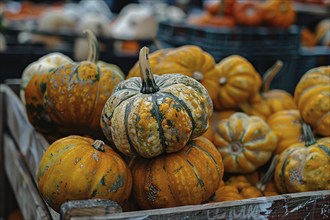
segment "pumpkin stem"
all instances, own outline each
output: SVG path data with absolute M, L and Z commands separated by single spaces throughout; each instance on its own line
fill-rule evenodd
M 316 143 L 316 141 L 313 134 L 311 127 L 306 123 L 303 122 L 302 124 L 303 134 L 305 141 L 305 146 L 308 147 Z
M 264 192 L 267 185 L 271 180 L 273 177 L 275 168 L 278 155 L 275 155 L 273 158 L 271 163 L 267 171 L 255 185 L 255 187 L 259 189 L 260 191 Z
M 95 149 L 102 152 L 105 152 L 104 146 L 105 144 L 103 141 L 99 140 L 95 140 L 92 144 L 92 145 L 94 148 Z
M 203 74 L 199 71 L 195 71 L 194 70 L 193 75 L 192 77 L 198 81 L 202 81 L 204 78 Z
M 140 51 L 139 56 L 139 60 L 140 72 L 142 83 L 141 93 L 146 94 L 154 93 L 158 91 L 159 91 L 159 87 L 156 85 L 151 69 L 148 57 L 149 52 L 149 48 L 144 46 Z
M 95 35 L 93 32 L 87 29 L 88 30 L 84 30 L 83 32 L 87 38 L 89 46 L 89 51 L 87 61 L 89 61 L 95 63 L 98 61 L 99 55 L 99 44 Z
M 283 66 L 283 62 L 281 60 L 277 60 L 273 66 L 268 69 L 265 73 L 263 77 L 262 90 L 263 93 L 268 92 L 270 90 L 270 86 L 272 81 L 274 78 L 279 72 Z
M 219 84 L 223 86 L 224 85 L 227 83 L 227 78 L 225 77 L 221 77 L 219 80 Z
M 225 11 L 226 4 L 226 0 L 220 0 L 220 2 L 218 10 L 218 15 L 223 16 Z
M 230 149 L 233 154 L 240 154 L 242 152 L 244 147 L 242 143 L 238 141 L 236 141 L 231 143 L 230 144 Z

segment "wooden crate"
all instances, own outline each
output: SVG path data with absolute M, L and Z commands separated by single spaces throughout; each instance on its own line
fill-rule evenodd
M 39 194 L 36 182 L 36 176 L 38 164 L 48 144 L 44 137 L 35 131 L 27 119 L 23 105 L 17 96 L 9 86 L 2 84 L 0 86 L 0 117 L 3 125 L 0 130 L 1 150 L 2 154 L 0 158 L 4 158 L 2 165 L 13 189 L 17 200 L 23 214 L 26 219 L 91 219 L 95 220 L 108 219 L 285 219 L 330 219 L 330 190 L 279 195 L 280 196 L 263 197 L 230 202 L 222 202 L 207 204 L 162 209 L 128 212 L 123 212 L 120 206 L 114 202 L 107 200 L 101 200 L 97 199 L 93 200 L 71 201 L 63 204 L 61 208 L 61 213 L 57 213 L 46 204 Z

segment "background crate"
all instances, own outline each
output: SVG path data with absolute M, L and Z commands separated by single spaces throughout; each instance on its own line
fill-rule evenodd
M 258 72 L 263 75 L 267 69 L 271 67 L 278 59 L 283 61 L 284 66 L 272 82 L 271 88 L 283 89 L 293 94 L 294 89 L 300 78 L 306 71 L 318 65 L 318 58 L 323 57 L 329 58 L 329 48 L 317 47 L 313 49 L 305 49 L 301 47 L 300 34 L 300 27 L 294 25 L 287 29 L 263 27 L 243 27 L 225 28 L 203 27 L 193 26 L 185 23 L 165 22 L 160 22 L 157 37 L 162 43 L 163 47 L 175 47 L 188 44 L 197 45 L 212 55 L 217 62 L 226 57 L 235 54 L 241 55 L 250 61 L 255 67 Z M 325 59 L 324 65 L 329 65 L 329 59 Z

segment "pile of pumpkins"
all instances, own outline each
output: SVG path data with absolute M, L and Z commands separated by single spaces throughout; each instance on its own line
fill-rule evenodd
M 98 60 L 98 46 L 96 37 L 90 32 L 86 31 L 90 46 L 90 55 L 87 61 L 77 63 L 60 54 L 52 54 L 30 65 L 23 74 L 21 96 L 24 101 L 29 119 L 34 128 L 48 137 L 51 144 L 45 152 L 39 164 L 37 180 L 41 196 L 57 212 L 65 201 L 98 198 L 113 200 L 122 206 L 124 211 L 161 208 L 234 200 L 287 193 L 330 189 L 330 102 L 330 66 L 317 67 L 305 73 L 296 87 L 293 96 L 283 90 L 269 89 L 271 81 L 283 64 L 279 60 L 262 78 L 249 61 L 239 55 L 232 55 L 216 63 L 211 55 L 194 45 L 187 45 L 176 48 L 158 50 L 150 54 L 147 46 L 140 49 L 139 60 L 125 77 L 119 67 Z M 265 166 L 270 169 L 261 170 Z

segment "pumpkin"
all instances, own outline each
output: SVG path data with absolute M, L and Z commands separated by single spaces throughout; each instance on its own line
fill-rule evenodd
M 250 115 L 255 115 L 267 120 L 268 117 L 276 112 L 283 110 L 297 109 L 294 99 L 292 95 L 286 91 L 281 89 L 270 89 L 270 86 L 273 79 L 278 73 L 283 65 L 283 61 L 277 60 L 275 64 L 270 68 L 266 72 L 263 76 L 263 81 L 260 93 L 256 93 L 251 96 L 246 102 L 239 103 L 239 107 L 246 113 Z
M 134 183 L 132 194 L 141 209 L 148 209 L 174 207 L 185 205 L 195 205 L 207 201 L 211 195 L 215 192 L 223 176 L 223 165 L 221 156 L 215 147 L 210 141 L 203 137 L 198 137 L 188 142 L 186 146 L 178 152 L 169 154 L 164 154 L 151 159 L 146 159 L 139 157 L 133 158 L 130 164 Z
M 172 49 L 168 48 L 169 49 L 159 49 L 151 53 L 150 52 L 149 59 L 151 70 L 152 72 L 156 72 L 154 70 L 154 66 L 156 66 L 165 55 Z M 126 78 L 127 79 L 128 79 L 132 77 L 140 77 L 140 71 L 139 62 L 136 62 L 132 68 L 130 69 L 128 74 Z
M 126 80 L 120 83 L 116 88 L 113 94 L 107 101 L 104 107 L 101 118 L 101 125 L 103 132 L 109 141 L 114 144 L 119 151 L 128 156 L 139 155 L 149 158 L 157 156 L 164 152 L 170 153 L 175 152 L 183 148 L 190 139 L 200 136 L 205 132 L 208 126 L 208 121 L 212 114 L 213 110 L 212 102 L 206 89 L 199 83 L 190 77 L 179 74 L 153 75 L 147 58 L 149 49 L 144 46 L 140 51 L 139 57 L 141 78 L 135 77 Z
M 230 16 L 213 15 L 215 16 L 210 16 L 206 21 L 204 25 L 206 26 L 221 27 L 234 27 L 236 23 L 234 18 Z
M 252 95 L 260 91 L 261 83 L 261 78 L 259 74 L 251 63 L 243 57 L 238 55 L 231 55 L 221 60 L 216 66 L 217 71 L 211 75 L 211 73 L 206 74 L 205 77 L 210 79 L 209 82 L 210 85 L 208 91 L 212 91 L 212 93 L 216 93 L 216 97 L 212 99 L 214 105 L 216 109 L 230 108 L 234 108 L 238 107 L 238 103 L 244 102 Z
M 33 75 L 38 74 L 44 74 L 57 67 L 63 64 L 68 63 L 73 61 L 67 56 L 61 53 L 57 52 L 53 52 L 39 58 L 38 60 L 28 65 L 24 70 L 21 77 L 20 94 L 21 99 L 24 105 L 25 103 L 25 90 L 27 85 L 33 76 Z
M 242 25 L 251 26 L 256 26 L 260 25 L 263 21 L 263 11 L 261 7 L 260 8 L 260 3 L 252 1 L 248 1 L 244 2 L 237 2 L 234 7 L 233 10 L 233 16 L 238 24 Z
M 330 47 L 330 20 L 329 18 L 325 18 L 318 22 L 315 28 L 315 36 L 317 44 L 322 46 L 326 46 Z
M 282 152 L 291 145 L 295 143 L 298 143 L 303 141 L 302 129 L 302 120 L 300 114 L 298 110 L 293 109 L 291 110 L 283 110 L 275 113 L 270 116 L 267 120 L 268 125 L 269 125 L 272 130 L 272 131 L 276 133 L 279 140 L 278 145 L 274 152 L 275 154 L 279 154 Z
M 100 125 L 100 116 L 105 103 L 112 93 L 116 85 L 120 82 L 124 80 L 123 74 L 111 65 L 106 65 L 104 62 L 97 65 L 98 55 L 98 43 L 95 36 L 92 32 L 87 30 L 86 33 L 90 43 L 90 53 L 87 61 L 69 63 L 60 66 L 55 70 L 48 73 L 48 79 L 44 97 L 44 107 L 51 119 L 58 124 L 71 130 L 71 134 L 88 134 L 100 138 L 103 134 Z
M 303 130 L 305 142 L 294 144 L 280 154 L 276 165 L 274 177 L 275 177 L 275 184 L 280 193 L 301 192 L 323 190 L 330 190 L 330 138 L 326 138 L 316 141 L 311 130 L 310 126 L 304 123 L 303 126 Z
M 301 30 L 300 36 L 301 38 L 301 45 L 305 47 L 315 47 L 317 44 L 316 37 L 314 33 L 307 28 L 303 27 Z
M 132 177 L 128 166 L 122 158 L 108 146 L 101 141 L 79 136 L 68 136 L 56 141 L 48 147 L 41 159 L 38 169 L 37 179 L 39 191 L 49 206 L 58 212 L 62 203 L 72 200 L 80 200 L 96 198 L 104 199 L 108 199 L 116 202 L 122 204 L 129 198 L 132 187 Z
M 214 77 L 216 73 L 215 64 L 214 58 L 208 53 L 202 50 L 199 46 L 191 45 L 184 45 L 168 52 L 161 60 L 152 70 L 156 74 L 160 75 L 174 73 L 179 73 L 193 78 L 201 83 L 207 89 L 212 100 L 215 96 L 214 89 Z
M 208 0 L 204 2 L 204 9 L 208 14 L 213 15 L 221 14 L 224 15 L 232 15 L 232 12 L 234 7 L 236 3 L 236 0 L 215 0 L 217 1 L 212 0 Z
M 278 27 L 286 28 L 293 24 L 295 20 L 296 16 L 296 12 L 294 8 L 291 0 L 267 0 L 262 4 L 263 12 L 264 10 L 264 15 L 263 19 L 268 25 Z
M 259 167 L 265 164 L 269 160 L 272 155 L 272 153 L 276 148 L 278 140 L 276 135 L 270 128 L 264 120 L 256 116 L 249 116 L 244 113 L 237 112 L 229 117 L 229 119 L 223 120 L 218 123 L 214 136 L 214 143 L 221 154 L 223 159 L 226 173 L 247 173 L 255 171 Z
M 294 99 L 297 105 L 303 119 L 306 123 L 310 124 L 315 131 L 319 134 L 325 136 L 330 136 L 330 104 L 329 100 L 330 94 L 330 66 L 322 66 L 320 67 L 312 68 L 304 74 L 298 83 L 295 89 L 294 94 Z

